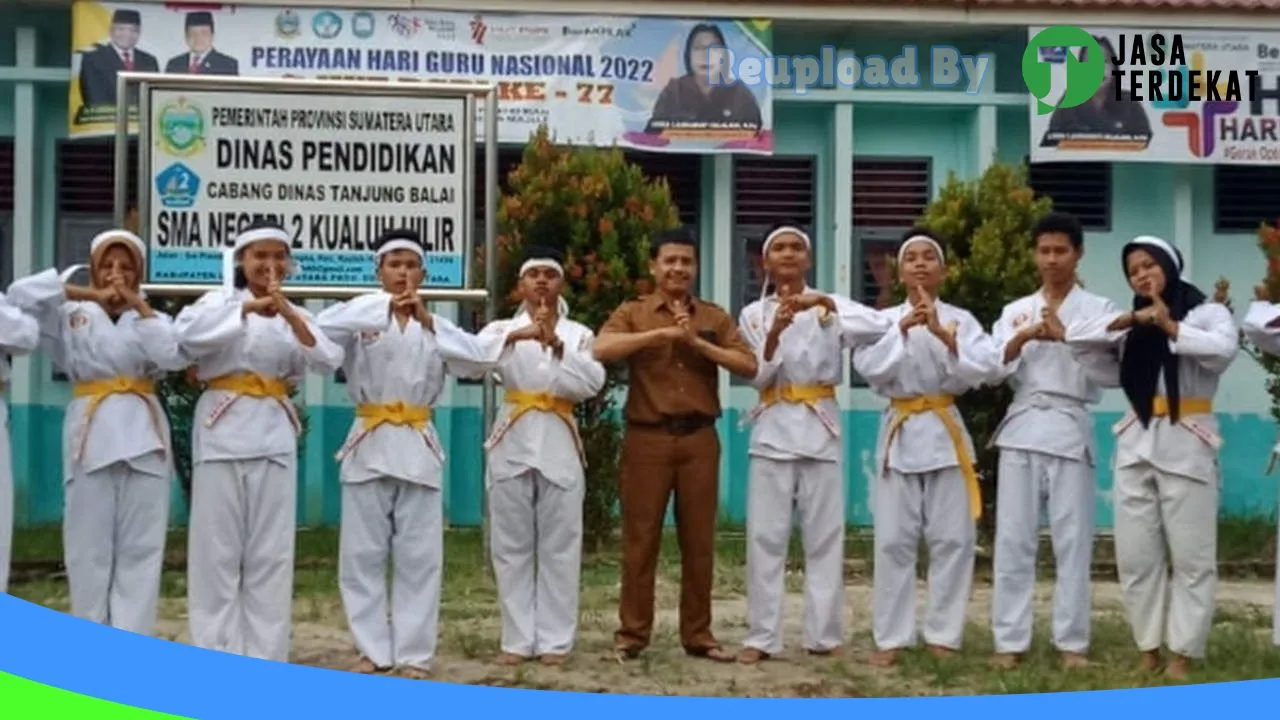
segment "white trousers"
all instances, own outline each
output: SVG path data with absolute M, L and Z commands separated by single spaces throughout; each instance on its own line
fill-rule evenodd
M 72 615 L 127 631 L 149 635 L 154 631 L 163 565 L 170 497 L 170 478 L 138 472 L 123 461 L 90 473 L 77 471 L 66 485 L 63 530 L 64 546 Z
M 1196 659 L 1204 657 L 1214 612 L 1216 581 L 1217 516 L 1219 501 L 1219 486 L 1165 474 L 1145 464 L 1115 470 L 1115 545 L 1123 598 L 1135 641 L 1140 651 L 1154 651 L 1166 643 L 1170 651 Z M 1166 543 L 1170 554 L 1166 561 Z
M 358 650 L 379 668 L 408 667 L 429 670 L 436 655 L 443 558 L 443 504 L 441 490 L 389 477 L 370 481 L 342 484 L 342 513 L 340 533 L 339 586 L 345 610 Z M 387 560 L 393 565 L 388 603 Z
M 916 586 L 918 550 L 921 537 L 927 542 L 929 558 L 927 577 L 928 597 L 923 632 L 925 643 L 957 650 L 962 646 L 974 570 L 976 531 L 965 481 L 958 467 L 934 472 L 904 475 L 890 470 L 882 474 L 874 490 L 874 510 L 873 637 L 878 650 L 902 649 L 916 645 Z
M 491 516 L 491 550 L 502 618 L 501 647 L 504 652 L 526 657 L 569 653 L 574 647 L 578 623 L 584 488 L 580 483 L 573 490 L 566 490 L 550 482 L 538 472 L 527 472 L 515 477 L 494 480 L 489 487 L 489 505 Z
M 11 548 L 14 518 L 14 495 L 13 470 L 8 418 L 8 406 L 4 400 L 0 398 L 0 417 L 3 421 L 3 431 L 0 435 L 0 593 L 7 593 L 11 561 Z
M 841 463 L 806 460 L 781 461 L 752 456 L 749 475 L 747 526 L 748 632 L 744 645 L 774 656 L 783 650 L 782 622 L 785 592 L 785 567 L 793 520 L 793 508 L 798 511 L 805 556 L 804 627 L 803 648 L 810 650 L 832 650 L 844 641 L 844 608 L 843 555 L 845 531 L 845 491 Z
M 287 663 L 291 644 L 292 597 L 295 546 L 297 475 L 294 455 L 270 459 L 194 463 L 188 554 L 188 611 L 192 645 L 203 648 Z
M 1095 472 L 1087 463 L 1031 452 L 1003 449 L 999 459 L 994 567 L 993 628 L 995 650 L 999 653 L 1025 653 L 1030 649 L 1034 620 L 1034 594 L 1041 511 L 1047 507 L 1056 571 L 1052 617 L 1052 641 L 1059 652 L 1086 654 L 1090 643 L 1091 615 L 1091 562 L 1095 524 Z

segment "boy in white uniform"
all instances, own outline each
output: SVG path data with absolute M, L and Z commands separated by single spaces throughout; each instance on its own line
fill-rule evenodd
M 524 303 L 512 319 L 492 321 L 477 336 L 481 359 L 466 372 L 474 378 L 495 370 L 504 390 L 504 400 L 486 445 L 491 547 L 502 618 L 500 665 L 516 665 L 536 657 L 545 665 L 560 665 L 575 646 L 578 615 L 585 457 L 574 414 L 574 406 L 599 394 L 606 380 L 605 368 L 592 357 L 593 331 L 567 317 L 569 308 L 562 296 L 564 272 L 561 254 L 554 249 L 534 247 L 520 269 L 518 291 Z M 440 340 L 453 353 L 462 355 L 467 345 L 454 346 L 452 334 Z
M 874 666 L 894 665 L 901 651 L 916 645 L 916 569 L 919 542 L 922 534 L 929 546 L 928 599 L 923 635 L 931 653 L 943 657 L 961 649 L 974 571 L 976 523 L 982 508 L 971 439 L 953 398 L 992 380 L 1000 365 L 999 351 L 971 312 L 936 299 L 947 269 L 941 243 L 925 230 L 909 230 L 898 252 L 898 274 L 908 289 L 908 301 L 884 311 L 898 326 L 875 344 L 854 350 L 854 367 L 875 392 L 891 401 L 882 416 L 876 463 L 881 472 L 873 481 L 875 551 L 873 611 Z
M 393 229 L 380 238 L 376 250 L 377 274 L 383 290 L 330 306 L 317 316 L 316 323 L 324 334 L 343 349 L 347 390 L 356 406 L 356 418 L 339 453 L 343 499 L 340 535 L 340 590 L 350 626 L 361 656 L 352 670 L 368 674 L 396 668 L 406 677 L 423 680 L 430 673 L 436 654 L 443 558 L 443 475 L 445 455 L 432 420 L 432 408 L 444 386 L 448 359 L 437 339 L 437 333 L 454 332 L 454 345 L 475 354 L 475 346 L 446 319 L 428 312 L 418 292 L 424 276 L 425 252 L 417 232 Z M 388 615 L 387 560 L 393 564 Z
M 1066 323 L 1117 311 L 1114 303 L 1079 286 L 1075 270 L 1083 252 L 1083 231 L 1078 220 L 1069 214 L 1054 212 L 1042 219 L 1032 231 L 1036 263 L 1043 284 L 1037 292 L 1007 304 L 992 333 L 1003 363 L 1000 375 L 1015 390 L 1015 397 L 990 442 L 1000 450 L 994 567 L 993 628 L 996 654 L 992 665 L 1007 668 L 1018 665 L 1032 642 L 1035 577 L 1041 510 L 1047 504 L 1056 568 L 1052 628 L 1053 643 L 1068 667 L 1086 666 L 1091 626 L 1091 565 L 1095 517 L 1095 478 L 1096 452 L 1089 406 L 1098 402 L 1102 388 L 1093 378 L 1082 354 L 1063 344 Z M 1099 362 L 1110 363 L 1110 356 L 1103 352 Z
M 766 273 L 761 299 L 742 309 L 738 327 L 757 355 L 758 372 L 753 381 L 762 401 L 746 420 L 752 422 L 748 511 L 748 636 L 738 660 L 744 664 L 755 664 L 781 652 L 785 565 L 794 507 L 800 514 L 805 552 L 805 618 L 804 647 L 812 654 L 829 654 L 842 645 L 844 636 L 844 591 L 845 483 L 841 418 L 834 388 L 842 381 L 846 348 L 872 344 L 895 327 L 891 318 L 855 302 L 808 288 L 805 279 L 812 262 L 810 237 L 796 226 L 784 225 L 770 231 L 762 243 L 762 258 Z

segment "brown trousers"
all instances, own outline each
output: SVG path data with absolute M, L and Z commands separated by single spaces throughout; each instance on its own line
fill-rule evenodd
M 718 508 L 718 480 L 721 446 L 714 424 L 683 436 L 672 435 L 663 429 L 627 425 L 623 440 L 619 489 L 622 520 L 622 552 L 620 628 L 615 635 L 615 646 L 637 653 L 649 645 L 653 626 L 655 581 L 666 508 L 674 490 L 677 534 L 681 557 L 681 593 L 679 618 L 682 647 L 695 655 L 720 646 L 711 631 L 711 602 L 715 553 L 715 531 Z

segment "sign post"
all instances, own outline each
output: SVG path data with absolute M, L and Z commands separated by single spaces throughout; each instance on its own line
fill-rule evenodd
M 197 296 L 221 286 L 221 254 L 239 232 L 257 217 L 272 217 L 291 235 L 292 252 L 301 272 L 284 285 L 285 294 L 296 299 L 345 299 L 378 289 L 372 243 L 385 230 L 406 226 L 419 232 L 426 246 L 425 281 L 418 294 L 436 301 L 485 300 L 485 321 L 493 321 L 496 312 L 498 167 L 497 90 L 493 83 L 440 83 L 278 79 L 121 72 L 117 77 L 118 97 L 128 97 L 132 84 L 138 84 L 138 172 L 133 179 L 128 176 L 129 108 L 124 102 L 117 106 L 115 136 L 115 223 L 122 226 L 128 213 L 129 183 L 137 187 L 138 234 L 148 244 L 144 289 L 152 296 Z M 484 101 L 485 187 L 484 287 L 473 287 L 476 120 L 480 100 Z M 496 394 L 492 377 L 486 374 L 483 397 L 484 433 L 492 426 Z M 482 515 L 487 531 L 487 501 Z

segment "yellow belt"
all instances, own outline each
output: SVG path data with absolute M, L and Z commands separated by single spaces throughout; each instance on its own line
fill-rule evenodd
M 576 448 L 580 457 L 585 463 L 585 452 L 578 434 L 576 420 L 573 413 L 575 404 L 567 399 L 554 396 L 550 392 L 536 391 L 508 390 L 505 394 L 505 403 L 514 407 L 502 429 L 488 443 L 491 447 L 498 442 L 520 417 L 532 411 L 549 412 L 560 418 L 569 428 L 574 438 Z
M 771 406 L 779 402 L 814 406 L 818 401 L 826 399 L 833 399 L 837 396 L 833 385 L 784 385 L 782 386 L 771 386 L 760 392 L 760 404 L 765 407 Z
M 982 511 L 981 492 L 974 462 L 966 446 L 963 429 L 948 410 L 956 403 L 954 397 L 946 395 L 926 395 L 909 398 L 896 398 L 891 401 L 890 405 L 897 415 L 888 430 L 885 446 L 887 448 L 904 422 L 910 417 L 928 412 L 932 412 L 941 420 L 953 443 L 960 469 L 967 485 L 972 516 L 975 520 L 981 517 Z
M 268 377 L 255 373 L 232 373 L 213 378 L 206 383 L 209 389 L 222 391 L 234 394 L 231 398 L 217 407 L 206 421 L 206 426 L 211 427 L 239 396 L 275 399 L 286 413 L 297 434 L 301 432 L 300 423 L 289 400 L 290 390 L 289 384 L 279 378 Z
M 420 433 L 424 433 L 432 415 L 431 407 L 410 405 L 401 401 L 389 403 L 359 403 L 356 408 L 356 416 L 365 422 L 363 430 L 342 446 L 334 458 L 340 462 L 361 442 L 371 433 L 380 426 L 387 424 L 412 428 Z M 437 450 L 428 439 L 428 445 L 433 451 Z M 424 441 L 428 438 L 424 435 Z
M 208 388 L 258 398 L 272 398 L 283 401 L 288 400 L 290 394 L 288 386 L 282 379 L 263 376 L 255 373 L 233 373 L 211 379 L 208 383 Z
M 384 424 L 407 426 L 419 431 L 424 430 L 431 418 L 431 408 L 426 406 L 414 406 L 399 401 L 382 404 L 366 403 L 358 404 L 355 415 L 363 420 L 366 432 L 371 432 L 378 427 Z
M 156 405 L 149 400 L 156 392 L 154 381 L 143 378 L 116 377 L 78 382 L 73 386 L 73 398 L 89 398 L 85 411 L 85 418 L 77 445 L 76 460 L 81 456 L 87 438 L 89 425 L 103 401 L 109 396 L 119 394 L 134 394 L 146 403 L 152 422 L 153 431 L 160 436 L 160 427 Z
M 1200 414 L 1211 414 L 1213 410 L 1211 398 L 1181 398 L 1179 402 L 1180 416 Z M 1169 417 L 1170 409 L 1168 398 L 1164 396 L 1158 396 L 1153 399 L 1152 413 L 1153 417 Z

